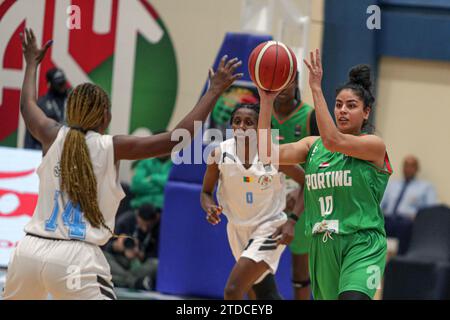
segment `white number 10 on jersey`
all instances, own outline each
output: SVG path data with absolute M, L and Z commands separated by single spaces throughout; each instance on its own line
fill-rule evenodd
M 327 196 L 325 197 L 320 197 L 319 199 L 321 211 L 321 215 L 324 216 L 330 215 L 332 213 L 333 209 L 333 197 L 331 196 Z

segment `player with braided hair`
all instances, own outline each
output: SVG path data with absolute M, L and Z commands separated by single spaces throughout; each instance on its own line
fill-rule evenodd
M 113 136 L 104 134 L 111 120 L 110 101 L 106 93 L 99 86 L 87 83 L 77 86 L 69 96 L 67 108 L 67 126 L 62 126 L 45 115 L 36 103 L 36 80 L 37 68 L 51 45 L 50 41 L 42 48 L 38 48 L 33 30 L 25 29 L 25 35 L 21 35 L 26 67 L 21 96 L 20 110 L 27 128 L 43 145 L 43 160 L 37 171 L 40 180 L 38 201 L 32 218 L 25 228 L 26 235 L 16 247 L 9 264 L 4 294 L 4 299 L 45 299 L 50 294 L 56 299 L 115 299 L 109 266 L 99 246 L 104 245 L 113 234 L 116 212 L 124 193 L 118 180 L 118 169 L 120 160 L 133 160 L 170 154 L 173 147 L 180 142 L 171 140 L 172 131 L 147 137 L 120 135 Z M 194 108 L 174 129 L 187 129 L 193 137 L 194 121 L 204 121 L 220 96 L 233 82 L 243 76 L 235 71 L 242 63 L 235 58 L 229 60 L 224 55 L 216 72 L 210 71 L 210 87 Z

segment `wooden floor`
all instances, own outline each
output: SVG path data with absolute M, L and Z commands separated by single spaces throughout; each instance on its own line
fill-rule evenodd
M 153 291 L 152 292 L 127 289 L 123 288 L 115 288 L 115 292 L 119 300 L 175 300 L 196 299 L 192 297 L 183 297 L 168 295 Z M 0 300 L 4 299 L 2 293 L 3 291 L 4 285 L 6 278 L 6 269 L 0 269 Z

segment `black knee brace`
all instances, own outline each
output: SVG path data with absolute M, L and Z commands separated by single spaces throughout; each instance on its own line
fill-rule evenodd
M 257 301 L 258 300 L 281 300 L 283 299 L 279 292 L 276 284 L 275 279 L 273 274 L 268 274 L 262 281 L 257 284 L 253 285 L 253 289 L 255 293 Z

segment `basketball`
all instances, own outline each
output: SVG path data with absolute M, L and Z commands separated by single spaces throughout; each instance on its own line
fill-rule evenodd
M 282 43 L 277 41 L 268 41 L 258 45 L 250 54 L 248 65 L 250 76 L 256 86 L 263 90 L 270 91 L 279 91 L 284 89 L 295 77 L 297 69 L 297 61 L 295 55 L 291 49 Z

